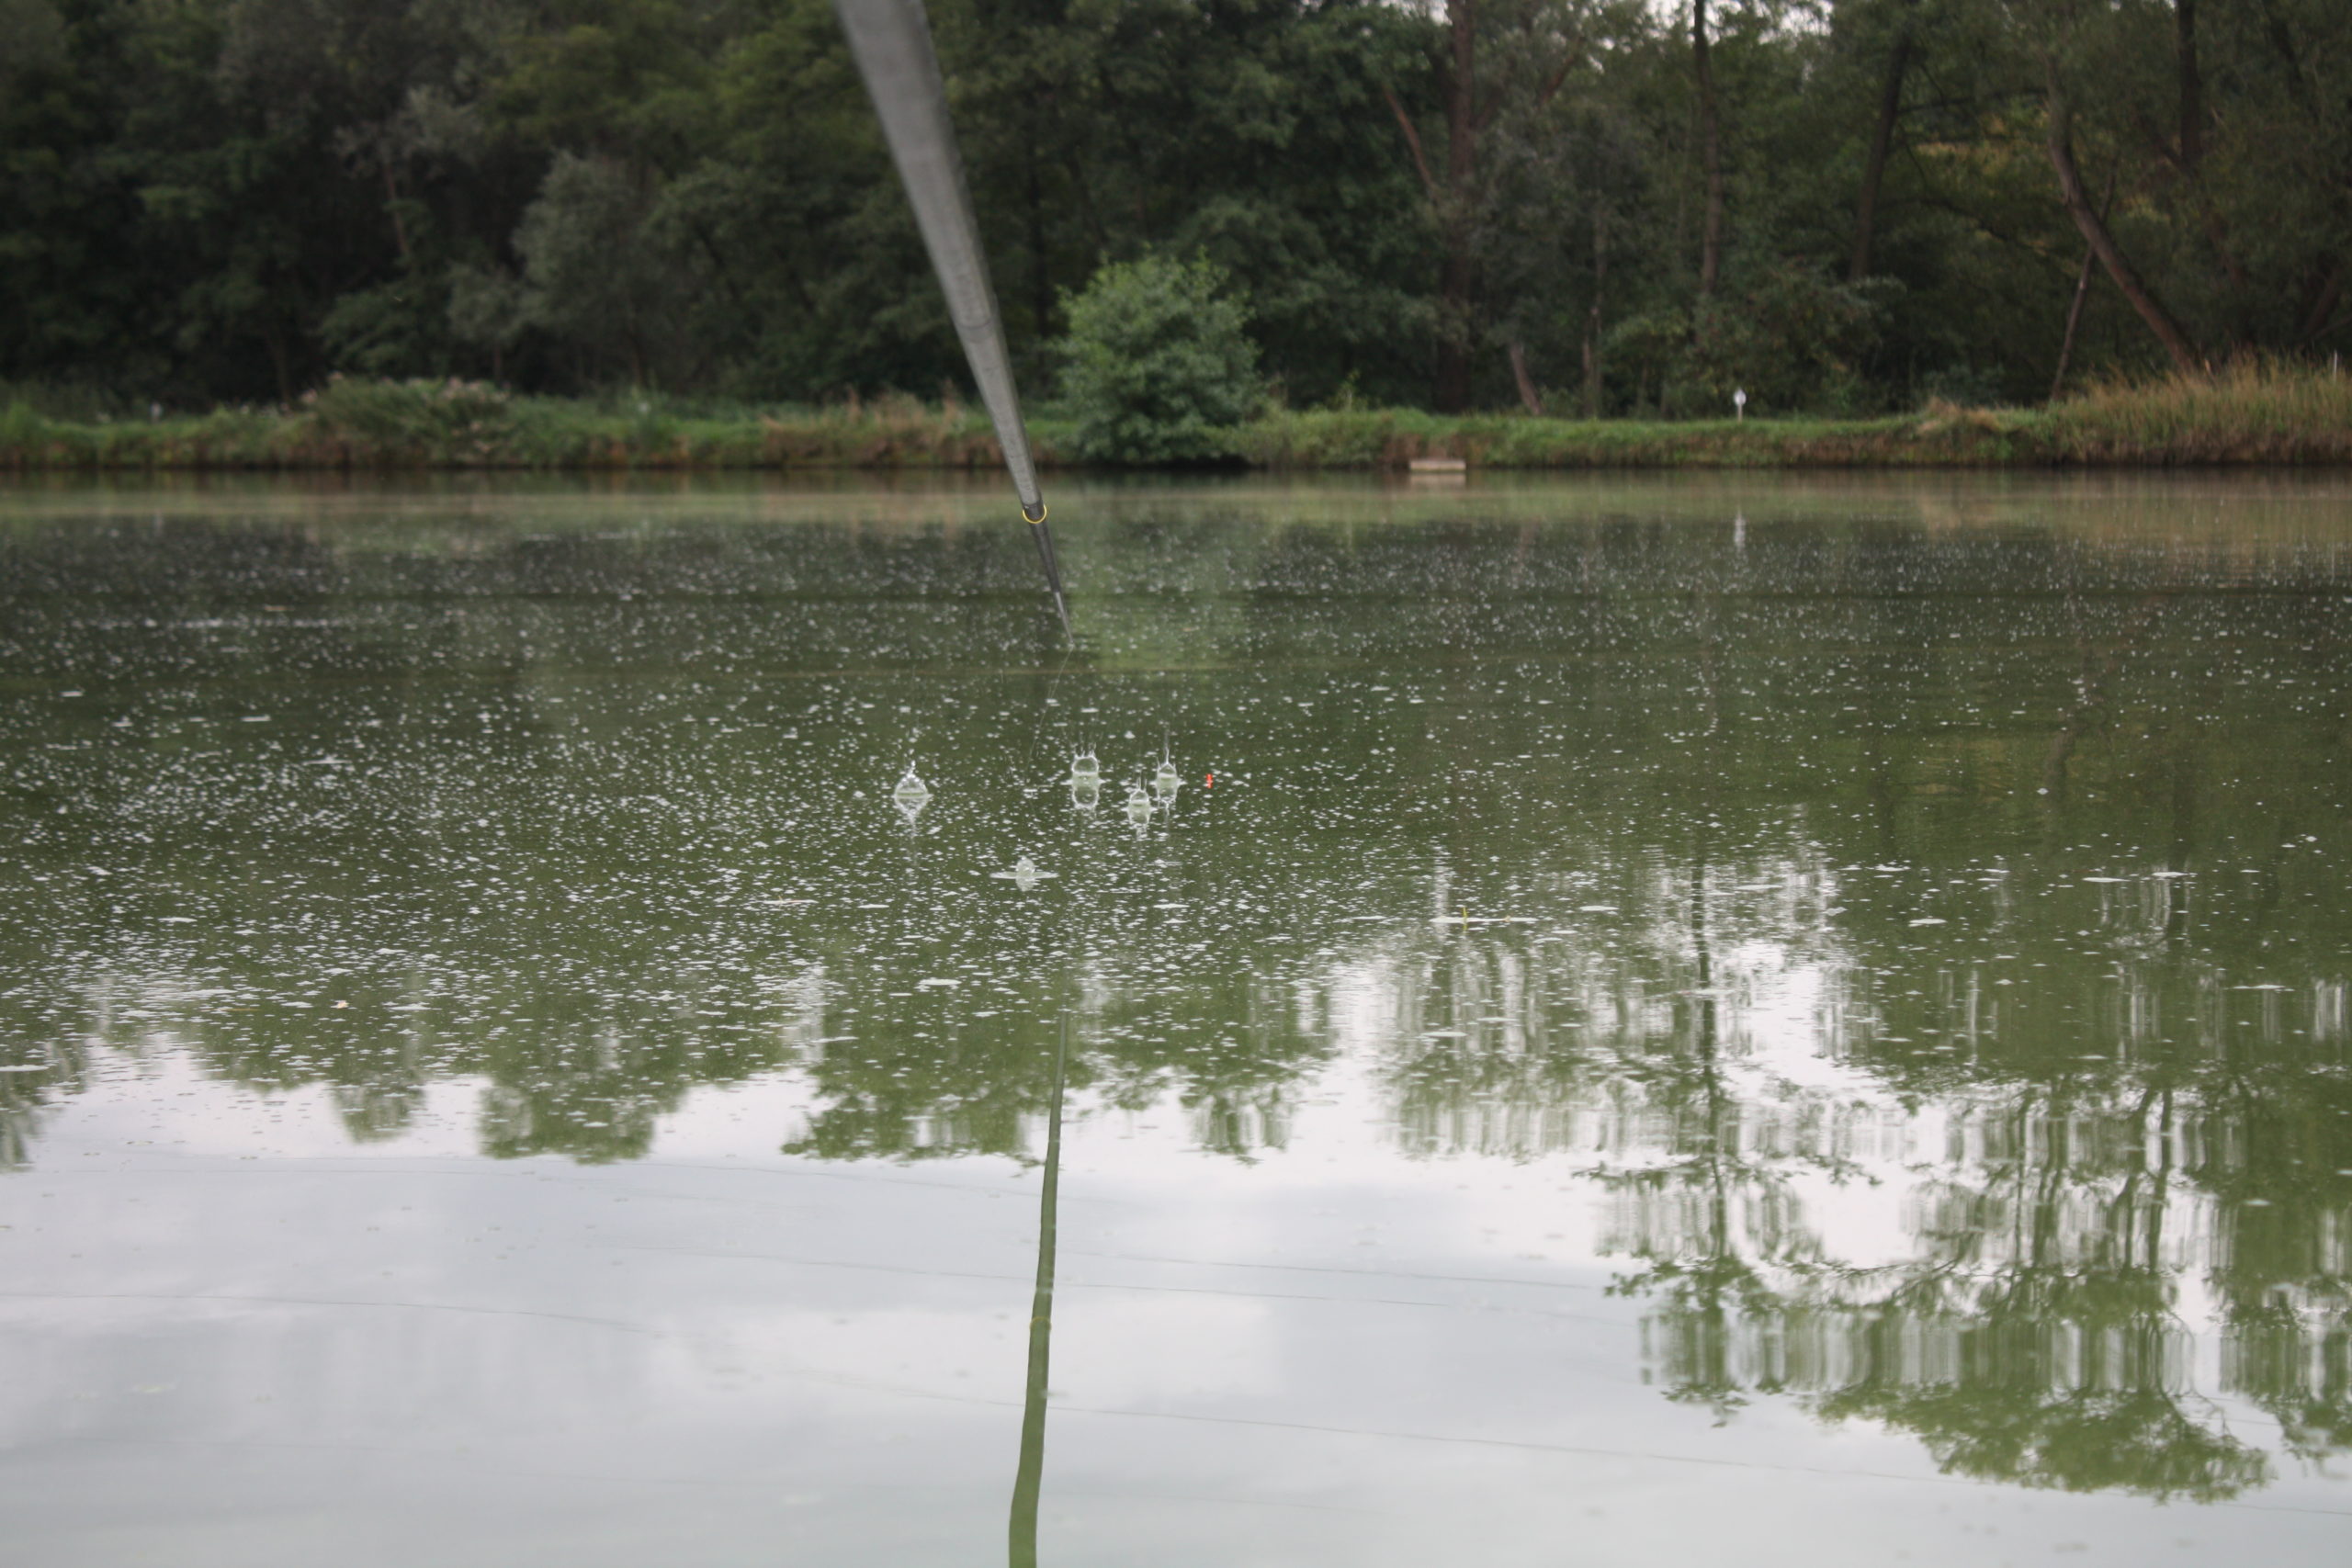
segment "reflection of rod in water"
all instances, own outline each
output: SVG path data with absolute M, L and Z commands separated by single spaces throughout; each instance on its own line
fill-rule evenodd
M 1069 620 L 1000 318 L 948 111 L 945 92 L 922 0 L 835 0 L 835 8 L 875 106 L 982 399 L 989 412 L 1024 521 L 1028 522 L 1058 614 L 1067 631 Z
M 1034 1568 L 1036 1562 L 1037 1517 L 1043 1463 L 1056 1252 L 1057 1189 L 1068 1033 L 1067 1014 L 1056 1052 L 1039 1220 L 1037 1263 L 1029 1332 L 1026 1383 L 1018 1465 L 1009 1524 L 1009 1561 L 1012 1568 Z

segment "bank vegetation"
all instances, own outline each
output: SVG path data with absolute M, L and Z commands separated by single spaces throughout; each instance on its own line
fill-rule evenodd
M 2251 364 L 2221 373 L 2098 387 L 2041 408 L 1968 407 L 1938 399 L 1914 413 L 1854 419 L 1753 417 L 1715 421 L 1576 420 L 1504 413 L 1444 416 L 1412 408 L 1266 408 L 1229 431 L 1203 466 L 1282 470 L 1408 468 L 1415 457 L 1456 457 L 1474 468 L 2144 467 L 2352 464 L 2352 379 L 2327 371 Z M 583 400 L 520 396 L 481 382 L 338 380 L 293 404 L 143 418 L 56 417 L 20 399 L 0 410 L 0 470 L 39 472 L 168 470 L 989 469 L 1001 459 L 984 414 L 958 401 L 849 398 L 823 407 L 729 408 L 647 396 Z M 1048 409 L 1032 425 L 1041 461 L 1050 468 L 1078 467 L 1077 423 Z

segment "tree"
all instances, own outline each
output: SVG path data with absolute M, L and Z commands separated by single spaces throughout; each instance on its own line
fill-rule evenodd
M 1905 85 L 1912 60 L 1916 0 L 1891 0 L 1890 37 L 1885 48 L 1885 62 L 1877 111 L 1856 204 L 1854 242 L 1848 269 L 1849 277 L 1857 281 L 1871 275 L 1879 201 L 1902 106 Z
M 616 162 L 566 153 L 559 156 L 537 199 L 525 215 L 515 239 L 526 270 L 526 319 L 573 344 L 604 368 L 622 368 L 633 387 L 662 383 L 681 345 L 676 327 L 695 276 L 653 230 L 651 217 L 660 191 Z
M 1471 358 L 1478 333 L 1478 235 L 1491 195 L 1480 157 L 1481 141 L 1507 110 L 1540 110 L 1553 100 L 1583 54 L 1587 6 L 1578 0 L 1447 0 L 1443 32 L 1433 35 L 1430 62 L 1443 130 L 1438 156 L 1432 159 L 1426 138 L 1393 86 L 1384 94 L 1419 179 L 1441 244 L 1432 399 L 1440 412 L 1461 412 L 1471 400 Z
M 932 0 L 934 28 L 1013 353 L 1048 391 L 1064 299 L 1110 257 L 1204 254 L 1249 301 L 1261 367 L 1289 400 L 1538 406 L 1578 378 L 1586 409 L 1715 412 L 1716 377 L 1805 319 L 1868 321 L 1797 362 L 1791 406 L 1901 408 L 1928 396 L 2041 398 L 2062 361 L 2075 376 L 2199 367 L 2243 354 L 2319 357 L 2344 346 L 2352 295 L 2352 11 L 2335 0 L 1702 0 L 1669 9 L 1644 0 Z M 828 0 L 0 0 L 0 378 L 78 407 L 286 397 L 337 370 L 396 378 L 492 374 L 519 389 L 571 393 L 640 376 L 677 389 L 790 400 L 893 388 L 932 397 L 965 372 Z
M 2083 31 L 2079 23 L 2063 8 L 2053 12 L 2054 25 L 2039 47 L 2044 85 L 2045 149 L 2064 209 L 2117 288 L 2162 345 L 2177 370 L 2193 373 L 2201 367 L 2202 360 L 2171 310 L 2161 300 L 2125 252 L 2104 216 L 2097 209 L 2081 175 L 2075 153 L 2075 105 L 2066 79 L 2066 54 L 2079 48 Z
M 1713 298 L 1720 281 L 1725 215 L 1725 187 L 1717 87 L 1713 64 L 1713 48 L 1706 0 L 1692 0 L 1690 28 L 1700 157 L 1704 187 L 1704 204 L 1702 222 L 1698 295 L 1702 307 Z

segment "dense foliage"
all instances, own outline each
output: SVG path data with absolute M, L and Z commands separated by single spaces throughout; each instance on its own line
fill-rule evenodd
M 1068 412 L 1076 418 L 1075 452 L 1080 458 L 1121 462 L 1198 461 L 1231 454 L 1236 428 L 1250 415 L 1258 395 L 1254 359 L 1243 310 L 1225 294 L 1223 274 L 1203 259 L 1188 264 L 1151 254 L 1135 262 L 1105 265 L 1084 292 L 1064 302 L 1070 329 L 1063 341 L 1063 388 Z
M 1758 412 L 1866 412 L 1946 399 L 2023 400 L 2115 372 L 2192 369 L 2251 351 L 2326 361 L 2352 321 L 2352 7 L 2332 0 L 934 0 L 932 9 L 1012 338 L 1032 386 L 1052 393 L 1066 308 L 1104 263 L 1202 254 L 1231 278 L 1275 394 L 1295 407 L 1368 402 L 1665 415 L 1719 413 L 1736 386 Z M 888 389 L 933 398 L 961 374 L 956 344 L 826 0 L 0 0 L 0 377 L 59 414 L 298 398 L 333 375 L 484 379 L 529 392 L 639 386 L 697 398 L 805 402 Z

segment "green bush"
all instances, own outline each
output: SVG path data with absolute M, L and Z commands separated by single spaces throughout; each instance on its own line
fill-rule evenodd
M 387 452 L 404 452 L 431 457 L 456 458 L 487 452 L 512 433 L 513 400 L 499 387 L 456 378 L 394 381 L 335 376 L 325 388 L 305 395 L 304 405 L 322 430 L 338 436 L 362 439 Z
M 1133 463 L 1200 461 L 1235 456 L 1237 429 L 1252 413 L 1260 390 L 1254 346 L 1246 334 L 1246 310 L 1224 293 L 1225 276 L 1203 258 L 1183 264 L 1159 255 L 1101 267 L 1082 294 L 1063 296 L 1070 330 L 1057 346 L 1064 364 L 1063 392 L 1068 413 L 1076 420 L 1075 452 L 1082 460 Z
M 44 442 L 48 434 L 47 423 L 26 399 L 12 400 L 0 413 L 0 447 L 30 453 Z

